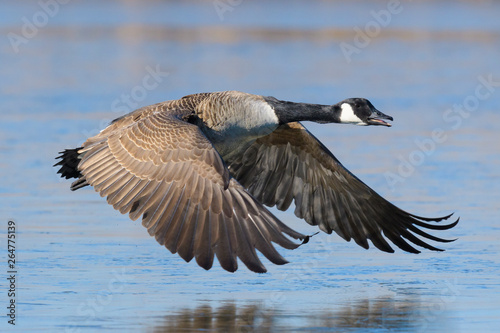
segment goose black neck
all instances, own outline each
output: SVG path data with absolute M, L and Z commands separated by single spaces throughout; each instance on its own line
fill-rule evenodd
M 312 121 L 322 123 L 340 122 L 340 107 L 337 105 L 327 105 L 303 103 L 298 103 L 279 100 L 273 97 L 264 97 L 265 101 L 273 108 L 279 120 L 279 124 L 283 124 L 300 121 Z

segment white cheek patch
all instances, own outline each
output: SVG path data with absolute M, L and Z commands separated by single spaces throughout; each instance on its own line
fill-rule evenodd
M 341 110 L 340 121 L 342 123 L 361 124 L 365 124 L 364 123 L 360 118 L 355 115 L 353 110 L 351 106 L 347 103 L 343 103 L 341 106 Z

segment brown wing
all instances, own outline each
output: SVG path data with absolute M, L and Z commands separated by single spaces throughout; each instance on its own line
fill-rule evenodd
M 227 161 L 230 172 L 256 199 L 268 206 L 276 205 L 279 210 L 286 210 L 294 200 L 295 214 L 300 218 L 304 218 L 309 224 L 318 225 L 320 229 L 328 233 L 334 231 L 347 241 L 353 238 L 361 247 L 368 248 L 368 238 L 379 249 L 388 252 L 394 252 L 382 234 L 403 250 L 414 253 L 420 252 L 410 245 L 407 241 L 431 250 L 439 250 L 416 237 L 415 234 L 438 242 L 450 241 L 430 235 L 417 227 L 441 230 L 452 228 L 459 221 L 446 225 L 437 225 L 424 222 L 437 222 L 450 217 L 432 218 L 423 218 L 408 213 L 398 208 L 383 198 L 343 167 L 331 152 L 299 123 L 291 123 L 281 126 L 270 135 L 260 138 L 237 159 L 232 161 Z
M 195 257 L 198 264 L 207 270 L 211 268 L 215 254 L 223 268 L 232 272 L 237 269 L 237 256 L 253 272 L 266 272 L 265 268 L 257 256 L 255 248 L 276 264 L 283 264 L 287 262 L 275 249 L 271 241 L 291 250 L 298 246 L 283 234 L 299 239 L 305 236 L 292 230 L 283 224 L 249 194 L 235 179 L 231 178 L 225 165 L 212 145 L 198 128 L 166 112 L 155 113 L 149 109 L 137 111 L 119 120 L 95 137 L 88 140 L 79 152 L 82 159 L 78 167 L 86 182 L 93 186 L 116 209 L 123 213 L 128 213 L 134 221 L 142 215 L 142 223 L 160 244 L 164 245 L 173 253 L 177 253 L 188 262 Z

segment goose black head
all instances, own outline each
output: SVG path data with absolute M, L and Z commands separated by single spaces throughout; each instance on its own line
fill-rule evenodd
M 383 120 L 384 119 L 393 121 L 393 118 L 381 112 L 374 107 L 371 102 L 366 99 L 362 98 L 349 98 L 339 103 L 340 107 L 340 115 L 339 117 L 340 123 L 347 123 L 359 125 L 375 125 L 392 126 L 388 123 Z

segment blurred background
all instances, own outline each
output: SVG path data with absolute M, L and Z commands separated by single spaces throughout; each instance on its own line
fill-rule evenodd
M 42 0 L 1 2 L 0 21 L 0 113 L 0 241 L 3 261 L 2 276 L 7 276 L 7 220 L 16 221 L 17 289 L 16 330 L 43 332 L 137 331 L 146 332 L 219 331 L 238 332 L 349 331 L 354 332 L 495 331 L 500 321 L 499 197 L 500 159 L 499 130 L 500 80 L 500 1 L 261 1 L 239 0 L 184 1 L 116 1 Z M 305 124 L 347 168 L 394 204 L 417 215 L 438 216 L 454 212 L 462 218 L 458 226 L 437 236 L 459 240 L 444 245 L 446 252 L 403 253 L 385 254 L 375 249 L 365 250 L 334 235 L 320 234 L 295 251 L 278 249 L 291 263 L 276 267 L 264 259 L 269 272 L 258 276 L 242 266 L 234 275 L 221 269 L 217 262 L 208 272 L 160 247 L 141 225 L 116 212 L 90 188 L 70 193 L 70 182 L 60 179 L 52 166 L 59 151 L 79 146 L 87 137 L 95 135 L 113 119 L 139 107 L 195 93 L 232 89 L 300 102 L 332 104 L 349 97 L 367 97 L 381 111 L 394 117 L 393 128 Z M 301 232 L 312 233 L 317 229 L 294 217 L 293 212 L 273 211 L 282 221 Z M 1 305 L 8 306 L 6 278 L 2 278 Z M 0 330 L 14 329 L 2 316 Z

